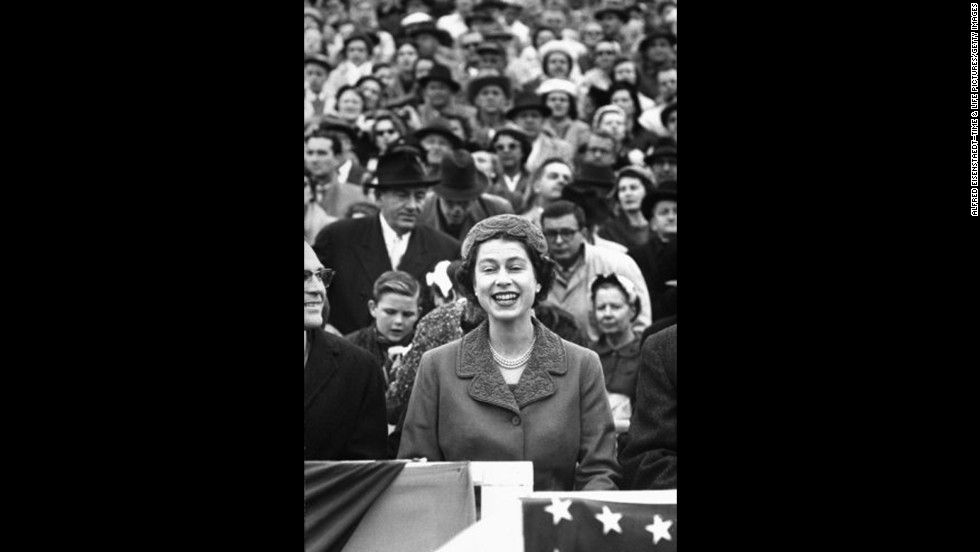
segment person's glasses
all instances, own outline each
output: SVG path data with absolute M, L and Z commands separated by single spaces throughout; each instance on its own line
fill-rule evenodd
M 307 150 L 307 154 L 310 155 L 325 156 L 329 155 L 330 152 L 327 150 L 319 149 L 315 149 L 313 150 Z
M 336 273 L 335 269 L 323 268 L 313 272 L 304 270 L 304 278 L 305 283 L 310 282 L 313 277 L 317 278 L 325 287 L 329 287 Z
M 495 151 L 505 151 L 516 150 L 519 146 L 519 144 L 495 144 Z
M 588 154 L 599 155 L 607 155 L 612 153 L 612 150 L 596 147 L 590 147 L 586 150 Z
M 552 229 L 544 230 L 543 233 L 546 239 L 553 241 L 560 237 L 566 241 L 570 240 L 578 231 L 577 229 L 570 229 L 565 228 L 556 230 Z
M 376 132 L 380 135 L 395 135 L 399 132 L 395 129 L 377 129 Z

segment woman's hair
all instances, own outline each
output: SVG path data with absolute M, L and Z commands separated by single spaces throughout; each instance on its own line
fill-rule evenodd
M 655 189 L 652 176 L 648 170 L 644 167 L 640 167 L 631 165 L 619 170 L 616 174 L 616 181 L 608 196 L 614 203 L 616 212 L 621 211 L 621 205 L 619 199 L 619 185 L 621 180 L 625 177 L 633 177 L 639 179 L 641 185 L 644 189 L 646 195 L 650 195 Z
M 552 94 L 559 93 L 564 95 L 569 98 L 569 109 L 567 115 L 569 119 L 576 120 L 578 119 L 577 103 L 576 99 L 573 95 L 561 90 L 552 90 L 552 91 L 542 95 L 542 103 L 547 103 L 547 97 Z
M 376 128 L 378 123 L 385 120 L 391 121 L 396 130 L 399 132 L 400 137 L 405 137 L 407 134 L 406 125 L 398 115 L 391 111 L 385 110 L 379 110 L 376 114 L 370 128 L 370 135 L 372 144 L 375 143 L 377 135 L 376 132 Z
M 388 293 L 393 293 L 410 297 L 417 297 L 420 291 L 420 286 L 418 281 L 410 274 L 406 272 L 397 270 L 383 272 L 375 282 L 373 288 L 373 299 L 379 302 L 383 294 Z
M 360 40 L 365 43 L 368 61 L 373 55 L 374 46 L 372 40 L 367 36 L 359 33 L 349 36 L 344 42 L 342 51 L 346 59 L 347 46 L 352 42 Z
M 624 276 L 613 273 L 597 275 L 590 284 L 590 294 L 593 311 L 594 310 L 596 293 L 599 289 L 608 288 L 613 288 L 618 289 L 626 300 L 626 304 L 634 310 L 630 321 L 635 321 L 640 312 L 641 303 L 638 291 L 634 283 Z
M 632 134 L 639 126 L 639 119 L 642 111 L 639 100 L 639 97 L 635 86 L 625 81 L 617 81 L 610 86 L 607 93 L 612 106 L 612 98 L 615 92 L 622 90 L 627 90 L 633 104 L 633 110 L 632 121 L 627 130 Z
M 521 164 L 522 166 L 526 164 L 531 152 L 532 144 L 526 137 L 523 131 L 518 130 L 514 132 L 509 132 L 509 130 L 514 130 L 506 127 L 497 131 L 491 141 L 490 146 L 493 150 L 495 152 L 496 143 L 501 136 L 508 136 L 514 139 L 520 143 L 522 151 Z
M 371 75 L 367 75 L 360 77 L 357 81 L 354 86 L 359 88 L 361 84 L 367 81 L 373 81 L 378 84 L 381 88 L 383 93 L 385 86 L 377 77 Z
M 538 43 L 538 38 L 540 33 L 544 31 L 551 31 L 556 39 L 562 37 L 561 33 L 557 30 L 551 27 L 547 26 L 541 26 L 534 30 L 532 36 L 532 40 L 531 44 L 536 50 L 540 47 Z
M 337 91 L 335 99 L 339 107 L 340 100 L 342 96 L 345 92 L 350 91 L 354 92 L 360 99 L 362 103 L 362 112 L 365 105 L 364 97 L 356 87 L 356 86 L 347 84 L 343 86 Z
M 463 255 L 462 263 L 456 273 L 455 278 L 464 297 L 474 305 L 480 306 L 473 287 L 478 249 L 484 242 L 495 239 L 501 239 L 520 243 L 527 252 L 537 281 L 541 288 L 536 294 L 532 306 L 536 306 L 547 297 L 553 284 L 555 276 L 554 262 L 547 254 L 547 245 L 541 230 L 528 219 L 515 215 L 499 215 L 482 220 L 471 229 L 464 240 L 462 247 Z

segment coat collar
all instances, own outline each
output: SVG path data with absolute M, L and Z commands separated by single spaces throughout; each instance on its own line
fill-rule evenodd
M 337 372 L 339 367 L 338 356 L 340 352 L 340 348 L 329 340 L 325 331 L 321 329 L 317 329 L 307 332 L 310 340 L 310 349 L 306 367 L 304 391 L 304 403 L 307 410 L 315 398 L 326 388 L 327 384 Z
M 487 320 L 463 337 L 459 350 L 456 371 L 458 377 L 472 380 L 468 387 L 468 393 L 473 399 L 507 409 L 517 413 L 525 406 L 553 395 L 556 389 L 553 376 L 563 376 L 567 371 L 564 346 L 558 336 L 546 328 L 537 319 L 532 319 L 536 341 L 532 355 L 515 389 L 511 392 L 493 360 L 489 345 L 489 328 Z

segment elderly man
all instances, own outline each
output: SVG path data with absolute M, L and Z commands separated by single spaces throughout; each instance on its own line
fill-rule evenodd
M 304 384 L 304 460 L 373 460 L 386 458 L 387 429 L 383 379 L 380 365 L 370 354 L 340 338 L 322 330 L 324 310 L 330 311 L 326 296 L 335 272 L 321 264 L 310 245 L 304 241 L 304 269 L 305 281 L 304 314 L 305 375 Z
M 421 282 L 439 261 L 456 259 L 459 255 L 459 242 L 437 230 L 417 224 L 429 187 L 439 183 L 440 179 L 427 176 L 421 160 L 412 150 L 405 148 L 383 156 L 378 161 L 377 180 L 367 184 L 375 189 L 375 195 L 380 211 L 378 215 L 338 221 L 328 226 L 318 235 L 314 248 L 322 263 L 338 270 L 336 281 L 329 291 L 335 315 L 330 321 L 341 333 L 347 334 L 368 325 L 372 321 L 367 305 L 373 294 L 372 283 L 384 272 L 395 269 L 407 272 Z
M 542 231 L 548 243 L 549 254 L 557 263 L 555 281 L 548 297 L 548 301 L 570 312 L 582 328 L 586 328 L 590 341 L 598 341 L 599 333 L 596 320 L 591 314 L 590 282 L 598 275 L 613 273 L 623 275 L 636 285 L 641 304 L 640 312 L 633 324 L 634 331 L 640 332 L 651 323 L 650 300 L 642 273 L 634 260 L 624 253 L 589 244 L 585 233 L 589 231 L 584 210 L 568 200 L 559 200 L 546 207 L 541 215 Z
M 501 197 L 485 193 L 489 183 L 485 175 L 478 171 L 470 154 L 464 150 L 456 150 L 442 158 L 441 182 L 433 188 L 435 195 L 430 195 L 423 206 L 419 223 L 439 230 L 456 239 L 462 241 L 473 226 L 478 222 L 488 217 L 500 214 L 512 214 L 513 210 L 509 202 Z

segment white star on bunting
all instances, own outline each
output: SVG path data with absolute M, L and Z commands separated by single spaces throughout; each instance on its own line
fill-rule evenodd
M 608 506 L 603 506 L 603 513 L 595 515 L 596 518 L 603 523 L 603 536 L 611 530 L 615 531 L 618 533 L 622 534 L 622 531 L 619 525 L 619 521 L 623 514 L 613 513 Z
M 665 521 L 658 515 L 654 515 L 654 523 L 646 526 L 645 529 L 653 534 L 653 544 L 656 545 L 661 539 L 672 540 L 669 530 L 673 522 L 671 521 Z
M 557 525 L 561 519 L 566 519 L 572 522 L 572 517 L 569 511 L 569 508 L 572 504 L 571 500 L 565 500 L 555 497 L 550 500 L 552 501 L 551 505 L 544 508 L 546 512 L 552 514 L 554 525 Z

